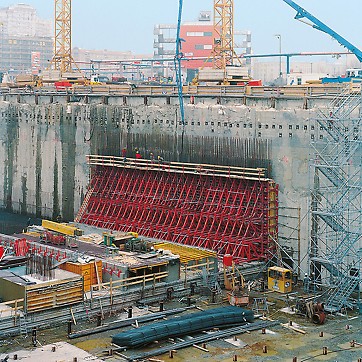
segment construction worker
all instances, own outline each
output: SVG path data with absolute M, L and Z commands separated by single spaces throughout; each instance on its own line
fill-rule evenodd
M 136 154 L 135 156 L 137 160 L 142 159 L 142 157 L 138 150 L 137 149 Z
M 121 152 L 121 154 L 123 158 L 123 162 L 126 162 L 127 158 L 126 160 L 127 154 L 127 149 L 125 148 L 123 148 Z
M 305 293 L 309 293 L 310 285 L 310 279 L 307 273 L 306 272 L 303 280 L 303 289 Z
M 154 161 L 154 155 L 151 151 L 150 156 L 151 163 L 154 163 L 155 159 Z
M 163 157 L 159 156 L 157 158 L 159 163 L 163 163 L 164 160 Z

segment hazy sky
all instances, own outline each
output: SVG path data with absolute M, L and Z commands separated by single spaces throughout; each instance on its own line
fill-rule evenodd
M 73 46 L 90 49 L 129 50 L 137 54 L 153 52 L 153 28 L 155 24 L 176 23 L 177 19 L 178 0 L 72 0 L 73 10 Z M 275 34 L 281 34 L 283 51 L 288 52 L 311 51 L 339 51 L 343 48 L 328 35 L 320 32 L 294 19 L 296 12 L 282 0 L 235 0 L 234 20 L 236 30 L 251 30 L 252 36 L 253 49 L 255 54 L 268 53 L 277 53 L 279 49 L 279 44 Z M 362 11 L 362 0 L 296 0 L 296 2 L 350 41 L 357 47 L 362 48 L 362 23 L 359 18 Z M 183 21 L 196 21 L 200 10 L 212 10 L 213 0 L 184 0 Z M 47 18 L 53 18 L 54 4 L 52 0 L 22 0 L 21 2 L 34 6 L 37 10 L 40 17 Z M 8 6 L 18 2 L 9 0 L 1 0 L 1 6 Z

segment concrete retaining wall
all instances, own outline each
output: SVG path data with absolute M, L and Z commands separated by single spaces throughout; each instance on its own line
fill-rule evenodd
M 308 243 L 308 220 L 306 216 L 309 206 L 309 181 L 311 177 L 309 170 L 310 141 L 323 140 L 325 133 L 313 120 L 317 106 L 325 106 L 329 100 L 321 98 L 308 98 L 202 97 L 185 98 L 186 125 L 182 126 L 176 97 L 128 96 L 123 97 L 78 95 L 23 95 L 6 94 L 0 102 L 0 201 L 0 207 L 11 211 L 53 218 L 59 215 L 65 220 L 72 220 L 79 208 L 84 197 L 89 177 L 89 169 L 86 163 L 86 154 L 120 155 L 121 149 L 126 146 L 129 157 L 134 157 L 136 147 L 146 159 L 152 151 L 155 156 L 162 155 L 164 160 L 259 167 L 266 167 L 270 176 L 280 185 L 280 239 L 296 257 L 298 246 L 298 234 L 295 229 L 298 224 L 298 208 L 301 208 L 301 254 L 305 254 Z

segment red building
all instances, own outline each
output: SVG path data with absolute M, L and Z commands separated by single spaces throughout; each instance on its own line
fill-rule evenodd
M 181 24 L 180 33 L 180 37 L 184 40 L 182 43 L 182 51 L 186 58 L 202 58 L 182 61 L 182 67 L 187 73 L 187 81 L 191 81 L 196 74 L 198 69 L 202 67 L 213 67 L 213 62 L 211 57 L 214 44 L 214 25 L 212 20 L 210 11 L 202 11 L 199 16 L 198 21 L 190 23 L 190 22 Z M 173 59 L 175 52 L 176 32 L 177 28 L 175 24 L 160 24 L 155 26 L 154 31 L 154 55 L 156 58 Z M 245 54 L 251 54 L 251 33 L 249 32 L 235 32 L 235 47 Z
M 202 22 L 196 23 L 186 23 L 181 26 L 180 31 L 180 37 L 185 41 L 182 44 L 182 51 L 187 58 L 202 58 L 204 59 L 191 60 L 182 63 L 185 69 L 197 69 L 201 67 L 212 67 L 211 52 L 212 54 L 214 36 L 213 35 L 214 28 L 212 22 L 207 22 L 206 24 Z M 210 57 L 209 63 L 205 61 Z

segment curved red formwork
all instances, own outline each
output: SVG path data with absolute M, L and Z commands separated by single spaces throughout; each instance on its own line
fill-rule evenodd
M 278 189 L 274 181 L 262 178 L 256 180 L 208 173 L 173 172 L 162 168 L 152 169 L 152 167 L 143 169 L 99 165 L 93 166 L 89 193 L 84 202 L 80 222 L 98 227 L 124 231 L 136 231 L 141 235 L 183 244 L 201 247 L 217 251 L 218 255 L 232 254 L 236 263 L 267 259 L 272 256 L 275 245 L 274 241 L 277 236 L 277 225 Z

